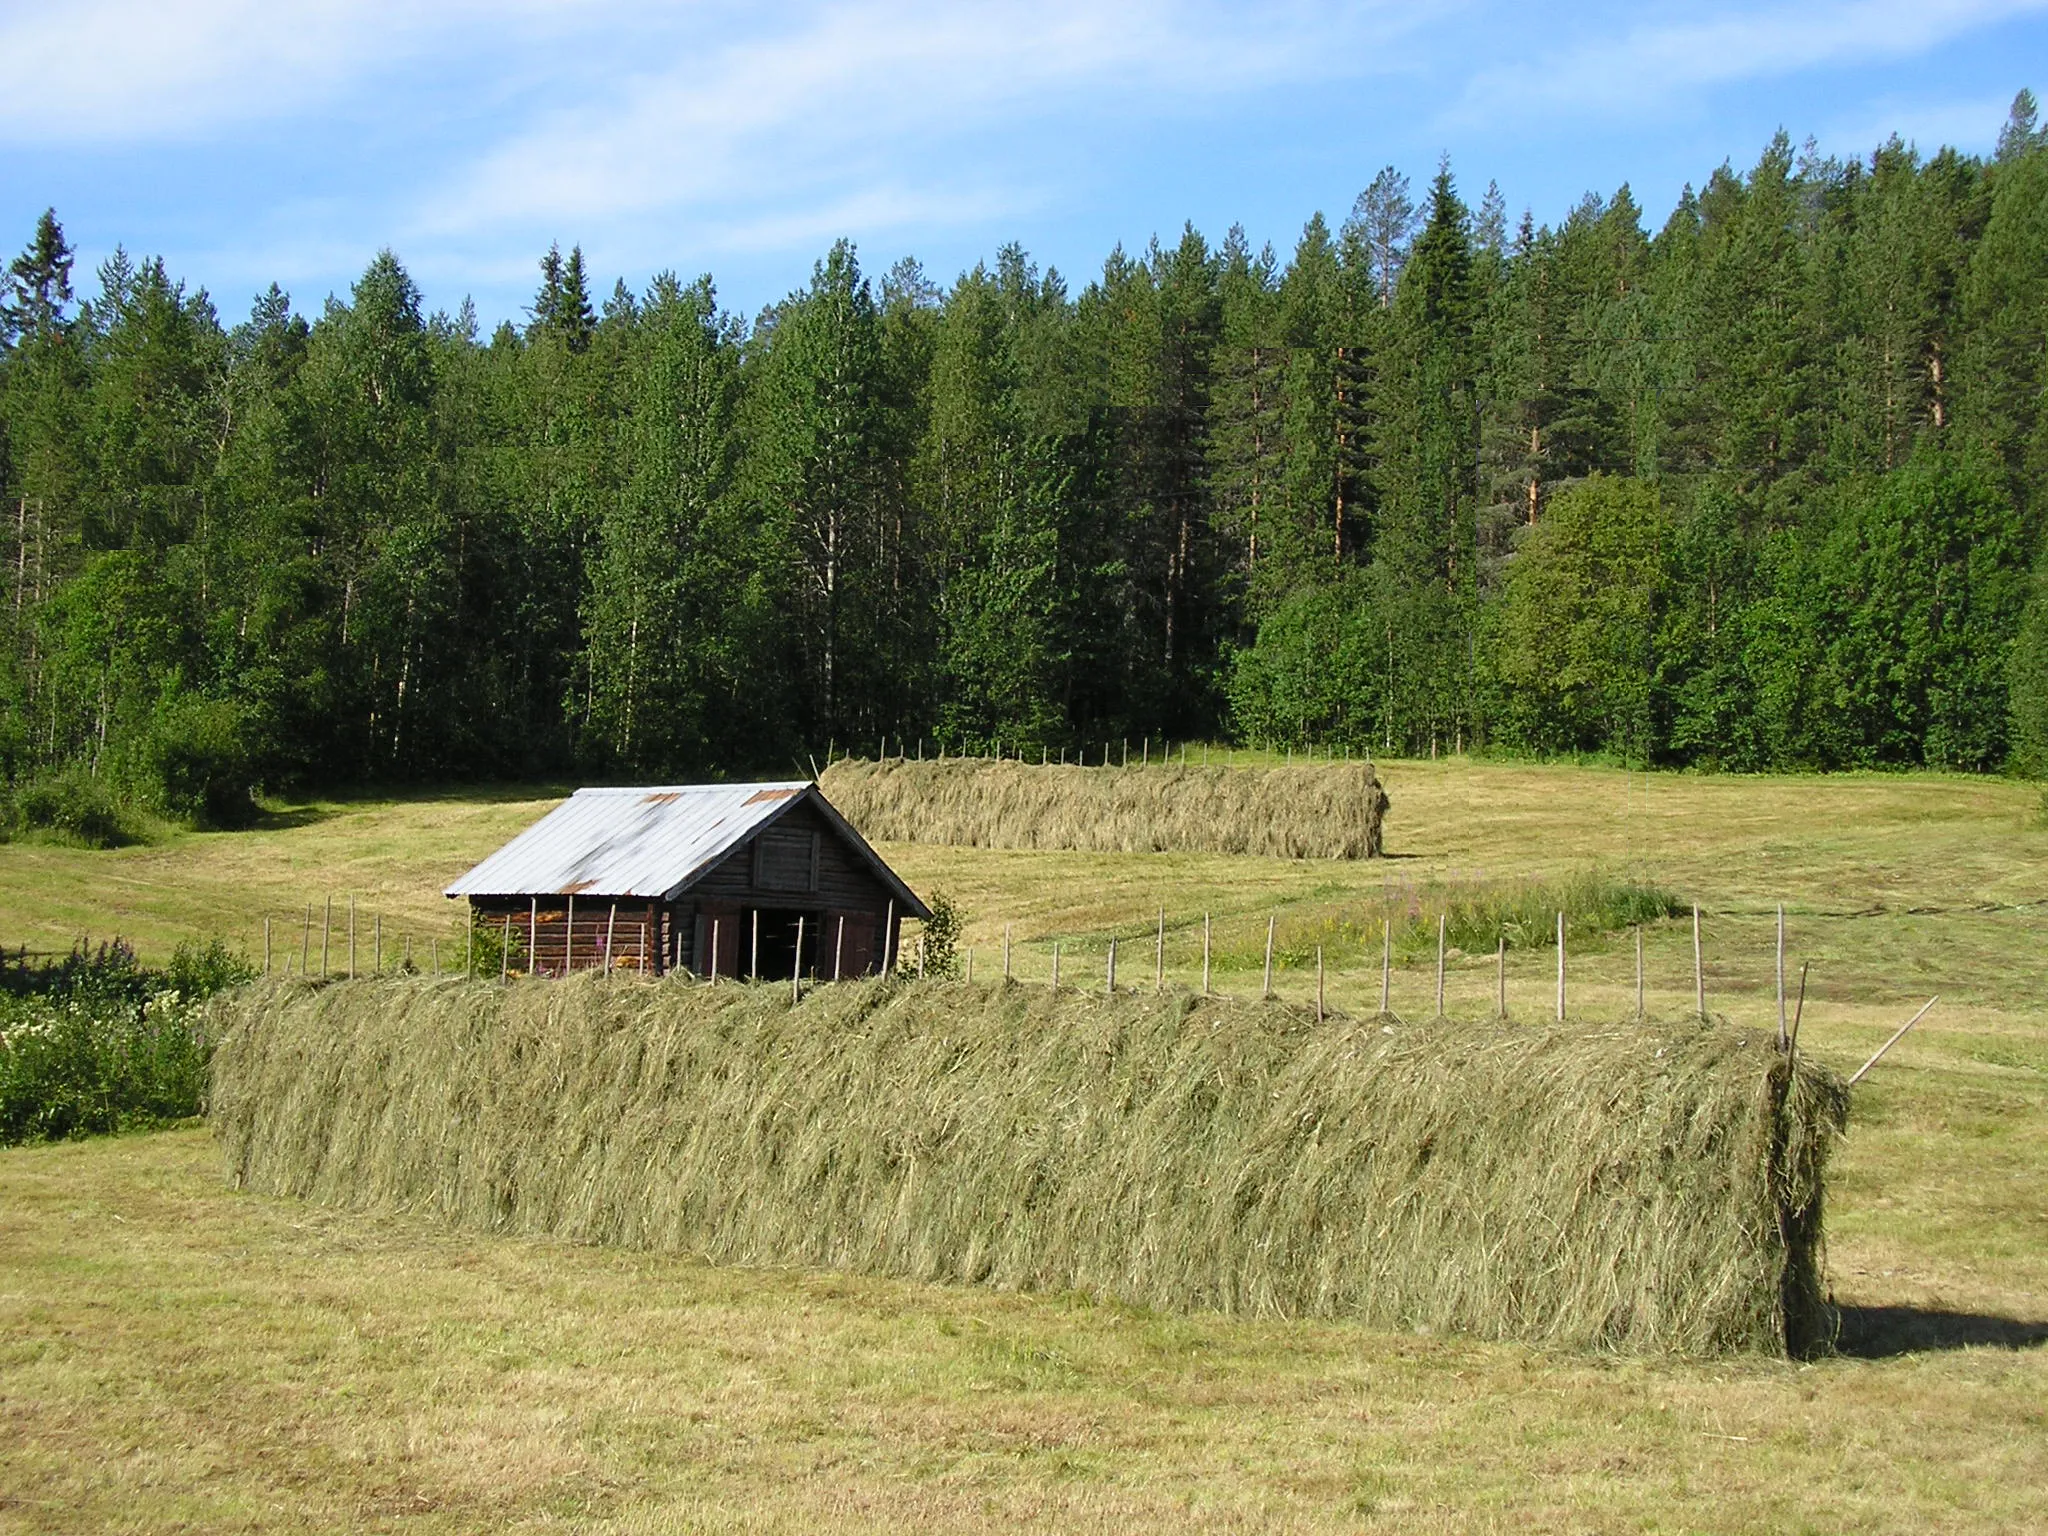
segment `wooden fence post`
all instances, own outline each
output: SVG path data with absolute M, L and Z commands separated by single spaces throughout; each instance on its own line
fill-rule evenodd
M 1211 915 L 1205 912 L 1203 931 L 1202 988 L 1202 995 L 1205 999 L 1211 995 L 1211 962 L 1212 942 Z
M 1317 974 L 1316 1013 L 1318 1024 L 1322 1023 L 1325 1017 L 1324 996 L 1324 966 L 1322 945 L 1317 945 L 1316 950 L 1316 970 Z
M 759 928 L 760 911 L 757 907 L 751 910 L 751 934 L 749 976 L 749 982 L 759 982 Z
M 322 973 L 323 979 L 331 974 L 330 954 L 331 950 L 332 896 L 329 892 L 325 898 L 323 913 Z
M 1693 952 L 1695 964 L 1695 990 L 1696 1016 L 1702 1020 L 1706 1018 L 1704 998 L 1703 961 L 1701 934 L 1700 908 L 1695 902 L 1692 908 L 1692 924 Z
M 1504 1021 L 1507 1016 L 1507 1008 L 1505 978 L 1505 937 L 1503 932 L 1497 936 L 1497 1018 Z
M 1441 1019 L 1444 1014 L 1445 964 L 1447 925 L 1447 914 L 1440 913 L 1437 953 L 1436 982 L 1436 1016 Z
M 1004 930 L 1003 953 L 1003 978 L 1006 983 L 1012 978 L 1011 925 L 1006 923 Z
M 437 978 L 441 975 L 438 953 L 438 936 L 430 936 L 430 955 L 432 975 Z
M 310 958 L 310 938 L 313 910 L 310 901 L 307 905 L 302 936 L 302 946 L 299 967 L 299 972 L 302 978 L 308 973 Z
M 1566 975 L 1565 924 L 1563 911 L 1557 913 L 1557 986 L 1556 1017 L 1561 1023 L 1566 1017 Z
M 1389 918 L 1383 920 L 1382 984 L 1380 991 L 1380 1012 L 1383 1016 L 1390 1012 L 1391 948 L 1391 923 Z
M 1051 975 L 1051 989 L 1056 992 L 1059 984 L 1061 950 L 1060 941 L 1055 939 L 1053 945 Z
M 263 972 L 267 975 L 272 969 L 272 918 L 267 914 L 264 919 L 264 953 Z
M 895 903 L 892 895 L 887 902 L 880 964 L 877 971 L 881 974 L 887 974 L 895 968 Z
M 1115 974 L 1117 941 L 1113 936 L 1109 941 L 1106 968 L 1106 978 L 1105 993 L 1113 996 L 1115 989 Z
M 1155 951 L 1155 992 L 1163 992 L 1164 911 L 1163 904 L 1159 910 L 1158 924 Z
M 802 952 L 805 927 L 805 915 L 800 913 L 796 936 L 796 941 L 792 972 L 792 1003 L 801 1001 Z
M 921 930 L 917 950 L 917 979 L 922 982 L 926 976 L 926 943 L 927 935 Z
M 1636 1016 L 1639 1021 L 1645 1017 L 1643 936 L 1642 926 L 1638 924 L 1635 930 L 1635 944 Z
M 711 923 L 709 981 L 714 984 L 718 978 L 718 964 L 720 929 L 720 917 L 714 913 Z
M 608 912 L 605 941 L 605 951 L 603 961 L 603 973 L 608 980 L 613 971 L 613 949 L 617 911 L 617 903 L 614 899 L 610 904 Z M 643 941 L 645 930 L 643 925 Z
M 351 981 L 355 978 L 357 966 L 357 946 L 356 901 L 352 894 L 349 899 L 347 928 L 348 936 L 348 953 L 347 976 Z
M 845 922 L 845 914 L 841 913 L 837 920 L 834 949 L 833 979 L 836 983 L 841 979 Z
M 373 975 L 381 975 L 381 911 L 373 915 Z
M 501 984 L 509 979 L 509 952 L 512 927 L 512 916 L 508 910 L 504 918 L 501 952 Z
M 1268 931 L 1266 939 L 1261 1000 L 1267 1000 L 1271 997 L 1274 938 L 1276 921 L 1275 915 L 1269 915 Z
M 576 898 L 572 892 L 567 899 L 565 918 L 565 940 L 562 975 L 566 979 L 573 970 L 574 903 Z
M 1784 968 L 1784 908 L 1782 902 L 1776 906 L 1776 945 L 1775 984 L 1777 1011 L 1777 1039 L 1780 1050 L 1785 1047 L 1787 1040 L 1786 1002 Z
M 539 970 L 537 896 L 530 896 L 530 903 L 527 967 L 525 972 L 530 976 L 538 976 Z
M 1798 992 L 1787 1049 L 1788 1055 L 1796 1050 L 1796 1043 L 1803 1011 L 1803 1005 L 1810 961 L 1804 961 L 1801 968 Z

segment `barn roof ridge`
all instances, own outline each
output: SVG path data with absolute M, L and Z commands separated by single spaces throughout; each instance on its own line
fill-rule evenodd
M 809 779 L 716 784 L 582 787 L 446 888 L 445 896 L 577 895 L 675 900 L 734 850 L 798 804 L 814 803 L 841 838 L 865 860 L 911 916 L 927 916 L 926 906 Z

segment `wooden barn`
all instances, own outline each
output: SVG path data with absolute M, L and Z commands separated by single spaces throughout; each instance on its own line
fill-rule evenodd
M 516 968 L 550 976 L 583 969 L 623 968 L 657 974 L 680 969 L 708 978 L 786 980 L 797 974 L 828 980 L 875 973 L 893 965 L 902 918 L 928 918 L 929 910 L 810 782 L 582 789 L 446 889 L 447 896 L 469 900 L 473 922 L 506 934 Z

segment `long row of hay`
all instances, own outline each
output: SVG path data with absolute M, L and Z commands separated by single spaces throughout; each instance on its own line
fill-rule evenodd
M 1138 768 L 1081 767 L 980 759 L 866 761 L 850 759 L 832 763 L 819 782 L 828 798 L 865 835 L 873 839 L 1008 848 L 1069 849 L 1110 852 L 1190 851 L 1302 858 L 1378 857 L 1388 798 L 1369 763 L 1331 763 L 1262 769 L 1161 766 Z
M 829 1266 L 938 1281 L 1087 1292 L 1165 1309 L 1362 1319 L 1378 1325 L 1626 1350 L 1804 1351 L 1828 1335 L 1818 1263 L 1823 1165 L 1845 1115 L 1839 1079 L 1728 1026 L 1516 1029 L 1438 1022 L 1315 1020 L 1278 1005 L 888 980 L 823 987 L 792 1005 L 786 988 L 628 984 L 589 979 L 509 986 L 420 980 L 261 983 L 222 1002 L 211 1115 L 236 1185 L 327 1202 L 425 1211 L 476 1228 L 701 1254 L 722 1262 Z

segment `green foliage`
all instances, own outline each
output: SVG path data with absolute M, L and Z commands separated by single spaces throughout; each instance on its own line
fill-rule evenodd
M 118 847 L 145 840 L 145 823 L 135 808 L 84 763 L 72 762 L 48 769 L 14 785 L 8 808 L 10 828 L 14 833 L 46 833 L 92 848 Z
M 942 892 L 934 892 L 927 904 L 932 915 L 921 924 L 919 954 L 924 976 L 935 979 L 950 978 L 957 975 L 959 970 L 958 941 L 965 922 L 952 900 Z M 912 957 L 908 963 L 914 971 L 920 963 L 919 957 Z
M 254 978 L 250 962 L 217 939 L 207 944 L 181 944 L 169 968 L 159 973 L 138 966 L 132 950 L 117 941 L 90 951 L 81 946 L 64 961 L 40 971 L 10 973 L 0 1003 L 0 1145 L 67 1138 L 164 1124 L 200 1114 L 205 1104 L 213 1039 L 202 1006 L 210 996 Z
M 1215 735 L 1426 754 L 1473 745 L 1743 768 L 1925 763 L 1985 770 L 2036 751 L 2021 592 L 2048 520 L 2048 145 L 2024 93 L 1989 159 L 1889 142 L 1847 163 L 1772 138 L 1748 171 L 1720 167 L 1652 234 L 1627 186 L 1510 234 L 1497 192 L 1473 215 L 1445 164 L 1422 195 L 1397 167 L 1382 169 L 1339 227 L 1312 216 L 1285 260 L 1234 230 L 1117 249 L 1077 288 L 1008 246 L 943 290 L 907 261 L 876 287 L 844 240 L 752 325 L 720 308 L 709 277 L 601 295 L 578 247 L 543 257 L 530 323 L 482 335 L 473 309 L 434 315 L 396 255 L 380 252 L 347 294 L 303 318 L 274 285 L 237 324 L 150 259 L 115 250 L 80 303 L 63 228 L 46 213 L 7 272 L 0 364 L 0 776 L 18 793 L 75 763 L 122 801 L 193 825 L 236 825 L 264 786 L 568 775 L 691 777 L 787 768 L 808 752 L 905 740 L 1058 751 L 1109 740 Z

